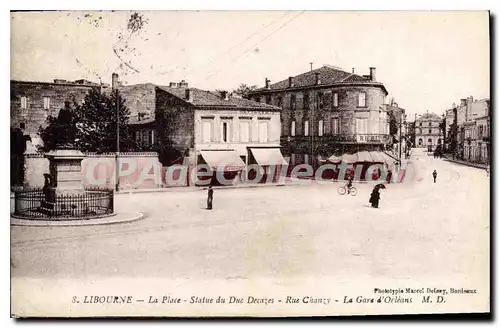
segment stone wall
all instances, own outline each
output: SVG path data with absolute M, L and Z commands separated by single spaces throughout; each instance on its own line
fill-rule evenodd
M 30 135 L 34 141 L 38 138 L 37 134 L 40 126 L 45 126 L 47 117 L 50 116 L 57 116 L 60 110 L 65 107 L 67 101 L 72 107 L 74 102 L 81 103 L 90 89 L 97 87 L 94 85 L 88 85 L 72 83 L 57 83 L 35 82 L 11 81 L 11 127 L 20 127 L 24 124 L 23 132 Z M 26 96 L 27 102 L 26 108 L 21 108 L 21 98 Z M 44 108 L 44 98 L 50 98 L 50 103 L 49 108 Z
M 120 156 L 121 165 L 120 184 L 121 189 L 135 189 L 154 188 L 161 187 L 164 183 L 161 177 L 164 176 L 164 169 L 159 162 L 157 153 L 122 153 Z M 116 163 L 114 154 L 87 154 L 82 163 L 83 185 L 87 187 L 101 187 L 114 188 L 116 179 L 115 170 Z M 43 173 L 49 173 L 49 161 L 44 156 L 44 154 L 36 153 L 38 154 L 27 154 L 25 166 L 25 186 L 30 187 L 42 187 L 44 183 Z

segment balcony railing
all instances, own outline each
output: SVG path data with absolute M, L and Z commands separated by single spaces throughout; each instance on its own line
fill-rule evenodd
M 365 143 L 376 143 L 374 144 L 383 143 L 388 143 L 391 139 L 391 135 L 381 134 L 338 134 L 336 135 L 327 135 L 319 136 L 315 135 L 314 138 L 315 142 L 342 142 Z M 311 136 L 296 136 L 294 137 L 285 137 L 290 140 L 301 141 L 306 141 L 311 140 Z

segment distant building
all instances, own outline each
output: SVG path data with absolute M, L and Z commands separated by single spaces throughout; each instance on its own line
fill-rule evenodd
M 440 125 L 443 120 L 443 118 L 434 113 L 425 113 L 425 114 L 418 116 L 415 122 L 415 129 L 416 147 L 426 148 L 431 151 L 435 149 L 437 146 L 441 146 L 443 143 L 443 134 Z
M 281 120 L 281 143 L 284 153 L 290 156 L 292 165 L 305 163 L 310 164 L 317 164 L 318 157 L 326 157 L 364 150 L 376 150 L 383 149 L 390 142 L 387 110 L 382 106 L 385 102 L 388 93 L 384 85 L 376 80 L 376 69 L 372 67 L 369 75 L 360 75 L 327 65 L 273 84 L 267 79 L 264 87 L 249 93 L 249 98 L 260 103 L 282 107 Z

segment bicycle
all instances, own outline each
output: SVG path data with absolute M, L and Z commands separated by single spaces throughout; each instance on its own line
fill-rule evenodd
M 339 194 L 342 195 L 346 194 L 347 190 L 347 186 L 341 186 L 338 190 Z M 356 188 L 351 186 L 349 189 L 349 194 L 352 194 L 350 195 L 355 196 L 357 194 L 357 190 Z

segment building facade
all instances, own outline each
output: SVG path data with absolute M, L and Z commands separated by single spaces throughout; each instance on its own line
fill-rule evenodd
M 489 99 L 474 99 L 471 95 L 467 98 L 462 98 L 459 105 L 453 104 L 453 108 L 447 110 L 445 115 L 447 128 L 450 133 L 447 139 L 447 146 L 455 158 L 473 162 L 486 163 L 490 163 L 491 145 L 490 128 L 491 116 L 490 103 Z
M 416 147 L 422 148 L 426 148 L 430 151 L 434 151 L 437 146 L 442 146 L 443 142 L 443 133 L 440 126 L 444 119 L 438 115 L 434 113 L 425 113 L 425 114 L 418 116 L 415 122 L 415 129 Z
M 364 150 L 375 150 L 384 149 L 386 144 L 390 141 L 387 110 L 382 106 L 385 102 L 388 93 L 383 84 L 376 81 L 375 68 L 370 68 L 370 75 L 363 76 L 347 72 L 335 67 L 325 66 L 273 84 L 267 78 L 265 87 L 251 92 L 248 97 L 257 102 L 275 106 L 282 108 L 281 117 L 281 144 L 283 148 L 283 152 L 290 156 L 292 165 L 305 163 L 315 165 L 319 157 L 326 157 Z
M 46 121 L 48 116 L 57 116 L 61 109 L 72 106 L 74 102 L 81 103 L 91 88 L 107 88 L 107 85 L 102 85 L 84 80 L 70 81 L 57 79 L 52 82 L 45 82 L 11 81 L 11 110 L 10 114 L 12 128 L 19 128 L 25 135 L 29 135 L 31 139 L 27 151 L 30 152 L 36 151 L 36 146 L 41 145 L 41 140 L 38 134 L 39 128 L 46 126 Z

